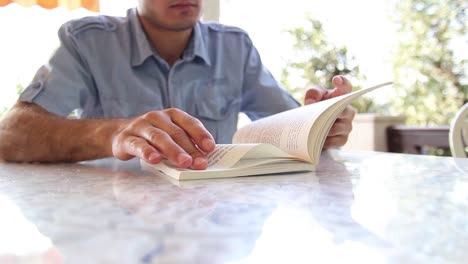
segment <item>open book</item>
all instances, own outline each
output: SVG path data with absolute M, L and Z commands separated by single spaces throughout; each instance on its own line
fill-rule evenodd
M 149 164 L 141 160 L 142 169 L 153 171 L 159 171 L 177 180 L 217 178 L 244 176 L 301 171 L 314 171 L 319 160 L 322 149 L 330 129 L 337 118 L 347 105 L 360 96 L 378 88 L 392 84 L 388 82 L 309 105 L 279 113 L 253 122 L 239 129 L 234 135 L 232 144 L 218 144 L 213 152 L 207 155 L 209 166 L 206 170 L 200 170 L 182 169 L 175 166 L 168 160 L 164 160 L 158 164 Z

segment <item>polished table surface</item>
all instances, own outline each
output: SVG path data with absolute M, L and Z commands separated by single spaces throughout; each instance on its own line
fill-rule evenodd
M 126 162 L 108 159 L 76 164 L 0 164 L 0 263 L 363 263 L 468 263 L 468 159 L 459 159 L 373 152 L 335 151 L 323 152 L 316 172 L 210 180 L 175 182 L 162 175 L 156 175 L 140 170 L 137 160 Z

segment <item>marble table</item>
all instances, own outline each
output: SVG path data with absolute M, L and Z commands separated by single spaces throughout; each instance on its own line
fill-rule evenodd
M 222 179 L 175 182 L 162 175 L 156 175 L 140 170 L 137 160 L 126 162 L 109 159 L 73 164 L 0 164 L 0 263 L 283 263 L 468 263 L 468 159 L 461 159 L 372 152 L 335 151 L 323 152 L 316 172 Z

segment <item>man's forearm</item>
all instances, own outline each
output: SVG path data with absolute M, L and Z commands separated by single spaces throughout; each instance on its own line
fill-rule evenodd
M 112 156 L 112 139 L 114 135 L 126 121 L 117 119 L 99 120 L 90 119 L 84 120 L 69 119 L 53 115 L 36 105 L 27 103 L 18 103 L 3 119 L 0 123 L 0 159 L 7 161 L 27 161 L 55 162 L 62 161 L 69 162 L 87 160 L 107 157 Z

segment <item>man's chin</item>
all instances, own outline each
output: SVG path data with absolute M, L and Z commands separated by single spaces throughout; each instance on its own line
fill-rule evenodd
M 196 24 L 197 23 L 192 23 L 190 24 L 180 25 L 172 27 L 172 30 L 177 31 L 184 31 L 188 30 L 193 29 Z
M 162 21 L 157 19 L 151 18 L 146 17 L 146 21 L 150 23 L 152 27 L 153 27 L 160 30 L 180 32 L 189 30 L 193 29 L 197 22 L 198 22 L 198 18 L 173 19 L 171 20 Z
M 194 21 L 192 22 L 182 23 L 176 24 L 166 25 L 166 29 L 168 30 L 175 31 L 184 31 L 193 29 L 197 22 L 198 21 Z

